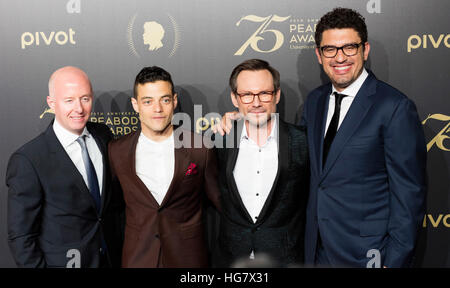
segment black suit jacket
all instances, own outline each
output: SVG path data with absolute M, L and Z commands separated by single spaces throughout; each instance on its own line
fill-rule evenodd
M 225 148 L 218 149 L 219 182 L 222 212 L 220 219 L 219 237 L 213 253 L 213 265 L 220 267 L 228 267 L 239 259 L 248 259 L 252 249 L 257 257 L 258 253 L 268 254 L 278 265 L 283 266 L 290 264 L 302 264 L 304 260 L 304 237 L 305 213 L 308 191 L 309 172 L 308 161 L 307 140 L 304 128 L 278 121 L 279 133 L 279 140 L 278 171 L 271 190 L 256 223 L 252 220 L 243 203 L 236 185 L 233 174 L 239 150 L 237 146 L 241 129 L 236 129 L 229 135 L 224 138 L 224 147 L 226 142 L 230 143 L 234 141 L 234 148 Z
M 103 184 L 101 196 L 102 204 L 100 215 L 97 213 L 94 201 L 81 175 L 55 135 L 52 122 L 46 131 L 13 153 L 8 164 L 6 176 L 6 184 L 8 188 L 8 240 L 10 248 L 17 265 L 21 267 L 64 267 L 73 256 L 67 254 L 70 249 L 77 249 L 80 253 L 80 261 L 81 267 L 100 267 L 101 236 L 106 240 L 108 265 L 115 266 L 120 266 L 121 238 L 119 220 L 119 213 L 123 203 L 111 193 L 111 184 L 108 160 L 107 145 L 112 138 L 110 130 L 104 124 L 87 123 L 87 129 L 93 136 L 103 156 Z

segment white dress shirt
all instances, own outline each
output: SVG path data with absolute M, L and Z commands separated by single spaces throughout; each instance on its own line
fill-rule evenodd
M 85 183 L 87 187 L 89 187 L 86 169 L 82 157 L 82 152 L 80 144 L 76 140 L 81 136 L 86 135 L 85 141 L 89 156 L 94 166 L 98 180 L 99 186 L 99 190 L 100 194 L 102 193 L 103 177 L 103 157 L 99 148 L 94 138 L 85 127 L 81 135 L 75 134 L 69 131 L 59 124 L 55 118 L 53 126 L 53 129 L 57 138 L 72 161 L 82 176 Z
M 156 142 L 148 138 L 141 132 L 138 141 L 136 149 L 136 173 L 151 193 L 160 206 L 173 179 L 175 159 L 174 139 L 173 134 L 166 139 L 160 142 Z
M 266 143 L 260 147 L 251 139 L 248 136 L 245 125 L 242 130 L 238 155 L 233 173 L 240 196 L 249 214 L 254 222 L 256 222 L 273 185 L 278 169 L 278 146 L 276 134 L 277 126 L 276 119 L 273 118 L 272 129 Z
M 332 92 L 330 98 L 328 109 L 326 125 L 324 136 L 325 137 L 328 128 L 334 113 L 335 105 L 335 97 L 333 93 L 337 92 L 340 94 L 348 95 L 343 98 L 341 103 L 341 107 L 338 124 L 338 130 L 345 117 L 353 101 L 359 90 L 368 76 L 368 72 L 363 68 L 361 75 L 350 85 L 341 92 L 337 91 L 333 85 L 332 88 Z
M 272 118 L 272 127 L 271 132 L 265 144 L 260 147 L 254 141 L 248 137 L 246 126 L 244 125 L 240 139 L 239 151 L 233 173 L 238 190 L 243 203 L 253 221 L 256 222 L 269 194 L 275 180 L 278 169 L 278 151 L 277 128 L 276 118 Z M 249 258 L 254 260 L 254 251 L 251 251 Z

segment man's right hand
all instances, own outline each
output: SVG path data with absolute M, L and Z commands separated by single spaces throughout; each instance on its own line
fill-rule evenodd
M 233 111 L 231 112 L 227 112 L 224 114 L 220 123 L 216 123 L 212 128 L 213 133 L 220 133 L 222 137 L 225 133 L 228 134 L 231 132 L 232 125 L 232 121 L 235 120 L 239 120 L 243 118 L 243 115 L 237 111 Z

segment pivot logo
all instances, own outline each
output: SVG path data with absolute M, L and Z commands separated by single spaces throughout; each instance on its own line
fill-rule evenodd
M 408 38 L 407 43 L 407 52 L 410 53 L 413 49 L 424 48 L 424 49 L 428 48 L 428 44 L 432 44 L 431 45 L 430 49 L 432 47 L 436 49 L 443 45 L 444 45 L 448 48 L 450 48 L 450 42 L 449 44 L 450 34 L 444 35 L 445 34 L 440 34 L 437 38 L 430 34 L 426 34 L 428 35 L 421 35 L 423 36 L 416 35 L 412 35 Z
M 145 13 L 145 17 L 140 17 L 138 13 L 132 16 L 129 22 L 126 36 L 130 53 L 139 58 L 142 56 L 155 56 L 159 57 L 164 56 L 171 58 L 175 54 L 181 43 L 181 31 L 175 19 L 169 13 L 164 16 L 160 13 Z
M 423 228 L 426 228 L 428 223 L 429 223 L 433 226 L 432 227 L 436 228 L 441 224 L 446 227 L 449 228 L 450 228 L 450 214 L 445 214 L 447 215 L 441 214 L 435 216 L 435 217 L 431 214 L 427 214 L 424 216 L 423 223 Z
M 256 52 L 264 53 L 268 53 L 273 52 L 277 50 L 283 45 L 284 39 L 284 35 L 280 31 L 273 29 L 268 29 L 270 24 L 273 22 L 284 22 L 292 16 L 283 17 L 276 15 L 270 15 L 266 17 L 262 17 L 254 15 L 249 15 L 241 18 L 236 24 L 236 26 L 240 26 L 243 21 L 247 21 L 257 23 L 262 23 L 258 28 L 242 46 L 236 51 L 234 55 L 240 56 L 244 53 L 249 46 Z M 274 46 L 266 50 L 261 49 L 258 44 L 260 40 L 265 40 L 270 35 L 274 40 Z
M 33 46 L 31 45 L 37 46 L 44 45 L 49 46 L 55 43 L 59 45 L 65 45 L 69 43 L 75 46 L 76 42 L 74 38 L 75 32 L 72 28 L 69 28 L 68 32 L 62 31 L 54 32 L 56 31 L 46 32 L 24 32 L 21 36 L 21 49 L 26 49 L 27 46 Z

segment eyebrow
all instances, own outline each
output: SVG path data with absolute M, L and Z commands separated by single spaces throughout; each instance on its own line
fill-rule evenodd
M 143 96 L 141 98 L 142 100 L 147 99 L 152 99 L 159 96 Z M 158 97 L 160 98 L 170 97 L 173 95 L 167 94 L 165 95 L 160 96 Z
M 333 45 L 324 45 L 320 47 L 338 47 L 336 48 L 340 47 L 343 47 L 347 45 L 355 45 L 359 43 L 356 42 L 349 42 L 351 43 L 347 43 L 339 46 Z
M 67 99 L 78 98 L 78 96 L 69 95 L 71 96 L 66 96 L 62 99 Z M 86 94 L 79 96 L 79 98 L 88 97 L 93 97 L 93 94 Z

